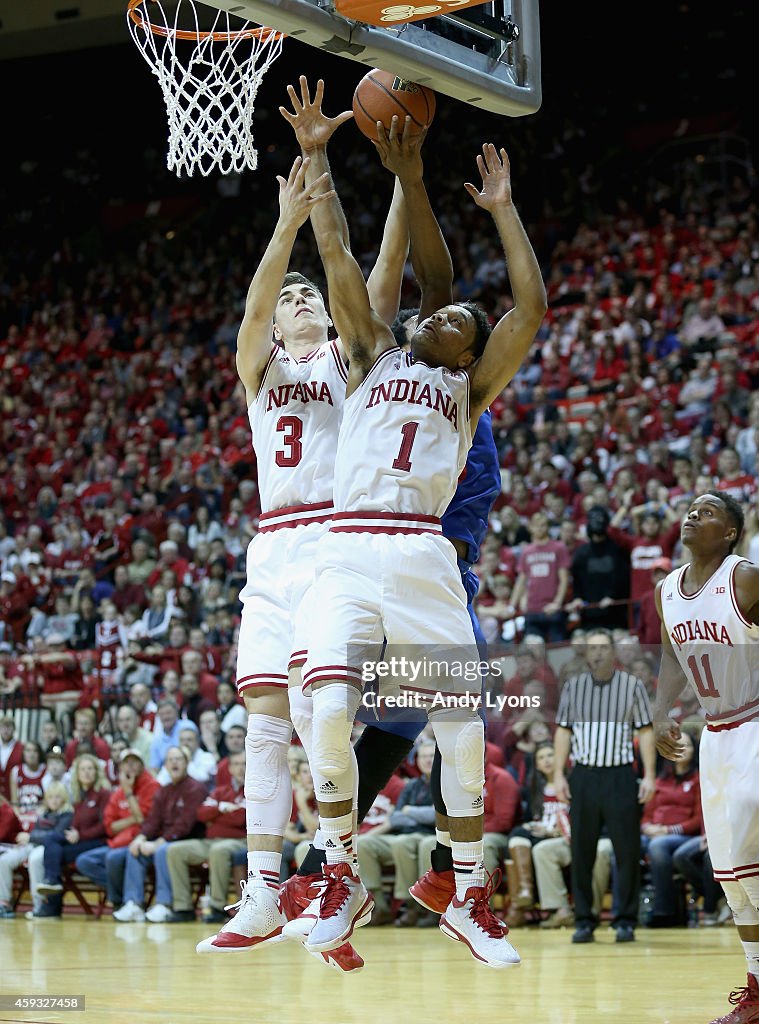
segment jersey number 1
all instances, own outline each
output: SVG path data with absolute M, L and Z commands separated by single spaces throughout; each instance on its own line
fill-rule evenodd
M 402 439 L 401 445 L 397 456 L 392 464 L 392 468 L 408 472 L 411 470 L 411 464 L 410 457 L 415 438 L 419 425 L 418 421 L 411 421 L 404 424 L 401 429 Z
M 275 456 L 276 465 L 283 468 L 289 468 L 297 466 L 301 461 L 303 452 L 302 445 L 303 424 L 301 418 L 294 416 L 283 416 L 277 421 L 276 430 L 284 433 L 283 442 L 288 451 L 276 451 Z
M 694 684 L 699 694 L 703 697 L 719 698 L 720 694 L 715 685 L 709 659 L 709 654 L 706 653 L 701 656 L 700 661 L 704 676 L 706 680 L 706 686 L 699 671 L 696 656 L 692 654 L 688 659 L 687 663 L 691 672 Z

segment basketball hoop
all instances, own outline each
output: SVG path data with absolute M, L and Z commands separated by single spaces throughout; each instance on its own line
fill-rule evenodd
M 127 23 L 132 37 L 160 84 L 167 111 L 169 131 L 167 166 L 178 175 L 192 175 L 196 170 L 206 176 L 216 170 L 226 174 L 257 168 L 257 152 L 253 144 L 252 125 L 256 95 L 264 74 L 281 52 L 283 35 L 275 30 L 240 21 L 224 11 L 218 10 L 209 29 L 202 29 L 194 0 L 179 0 L 174 17 L 169 18 L 159 0 L 128 0 Z M 179 28 L 180 11 L 189 9 L 190 28 Z M 177 42 L 189 44 L 180 60 Z M 154 21 L 147 17 L 147 4 L 157 15 Z

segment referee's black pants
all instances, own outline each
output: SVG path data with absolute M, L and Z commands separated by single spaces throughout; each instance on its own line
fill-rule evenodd
M 637 780 L 631 765 L 597 768 L 575 765 L 569 780 L 571 795 L 570 813 L 572 862 L 571 874 L 576 923 L 594 927 L 598 922 L 592 911 L 592 876 L 598 840 L 604 823 L 613 846 L 617 869 L 618 904 L 613 924 L 635 926 L 638 918 L 640 882 L 640 810 Z

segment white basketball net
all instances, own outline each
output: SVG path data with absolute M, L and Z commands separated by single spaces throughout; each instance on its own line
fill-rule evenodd
M 252 125 L 256 95 L 262 78 L 282 49 L 282 36 L 239 19 L 233 25 L 228 12 L 218 11 L 210 28 L 201 28 L 194 0 L 179 0 L 173 18 L 168 18 L 159 0 L 130 0 L 127 21 L 132 37 L 161 85 L 167 112 L 169 131 L 167 167 L 178 175 L 192 175 L 197 171 L 206 176 L 215 171 L 227 174 L 257 167 L 257 152 L 253 144 Z M 180 10 L 185 14 L 180 24 Z

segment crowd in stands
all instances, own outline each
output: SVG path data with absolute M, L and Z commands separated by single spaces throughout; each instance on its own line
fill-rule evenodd
M 249 280 L 272 226 L 271 203 L 260 204 L 243 228 L 226 198 L 220 199 L 178 234 L 146 228 L 108 238 L 90 260 L 65 238 L 35 239 L 34 258 L 9 255 L 0 300 L 0 368 L 5 382 L 0 447 L 0 709 L 0 916 L 12 916 L 12 871 L 27 864 L 37 917 L 61 913 L 62 871 L 71 865 L 105 886 L 119 921 L 143 920 L 147 868 L 156 876 L 149 921 L 194 920 L 188 873 L 192 864 L 210 863 L 209 920 L 223 920 L 232 868 L 245 860 L 242 771 L 246 715 L 234 688 L 239 601 L 247 549 L 261 514 L 245 399 L 235 371 L 235 343 Z M 518 642 L 515 673 L 502 692 L 515 697 L 539 695 L 543 709 L 494 719 L 489 726 L 486 843 L 490 867 L 509 859 L 516 867 L 511 924 L 528 921 L 536 900 L 553 928 L 571 915 L 562 873 L 569 851 L 566 814 L 552 796 L 548 763 L 560 687 L 572 672 L 584 671 L 583 636 L 598 625 L 615 630 L 618 659 L 654 690 L 659 623 L 652 605 L 653 585 L 682 558 L 678 525 L 692 496 L 713 488 L 731 493 L 746 509 L 746 530 L 738 551 L 759 562 L 759 233 L 751 167 L 729 180 L 711 180 L 691 165 L 681 192 L 650 180 L 634 207 L 620 201 L 597 209 L 592 169 L 566 188 L 584 193 L 588 219 L 564 224 L 547 202 L 535 210 L 530 227 L 544 267 L 550 306 L 531 356 L 491 409 L 503 480 L 479 563 L 478 613 L 489 642 Z M 358 846 L 367 883 L 394 867 L 395 895 L 378 901 L 377 921 L 394 919 L 410 882 L 429 866 L 432 813 L 425 738 L 373 810 Z M 675 867 L 704 898 L 705 918 L 717 921 L 724 905 L 709 876 L 697 807 L 696 760 L 662 777 L 642 823 L 655 890 L 654 917 L 680 919 L 670 881 Z M 431 189 L 453 255 L 456 297 L 477 300 L 496 318 L 510 307 L 506 266 L 481 217 L 441 183 L 442 168 L 433 166 Z M 371 148 L 356 147 L 335 173 L 346 201 L 356 255 L 368 271 L 376 255 L 383 219 L 381 169 Z M 285 862 L 292 871 L 316 825 L 309 767 L 293 754 L 294 804 Z M 14 711 L 43 708 L 38 734 L 22 743 L 14 738 Z M 554 166 L 583 143 L 582 133 L 565 127 L 549 146 Z M 600 901 L 614 866 L 607 838 L 600 839 L 595 883 Z M 316 250 L 304 232 L 292 265 L 319 280 Z M 695 700 L 684 694 L 679 711 L 697 739 L 700 721 Z M 267 173 L 289 164 L 290 150 L 274 147 L 263 161 Z M 84 189 L 86 157 L 74 157 L 69 186 Z M 402 906 L 402 922 L 424 924 L 414 907 Z M 568 647 L 556 673 L 546 652 Z M 415 288 L 409 266 L 403 297 L 413 303 Z M 479 141 L 464 127 L 461 150 Z M 514 141 L 517 155 L 529 152 L 528 141 Z

